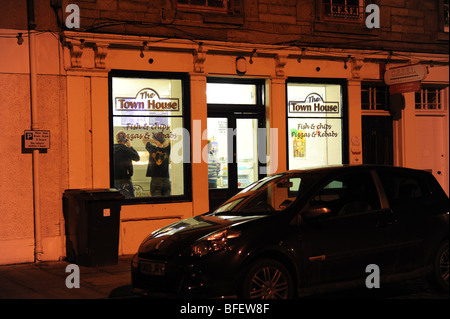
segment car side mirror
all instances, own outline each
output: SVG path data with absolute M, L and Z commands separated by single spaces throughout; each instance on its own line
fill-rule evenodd
M 304 218 L 309 219 L 314 219 L 320 217 L 322 217 L 327 214 L 331 213 L 331 211 L 328 207 L 322 206 L 318 206 L 320 207 L 312 207 L 307 210 L 303 215 Z

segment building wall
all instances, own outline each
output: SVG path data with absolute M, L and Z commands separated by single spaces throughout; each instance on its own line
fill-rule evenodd
M 0 171 L 1 205 L 2 209 L 0 239 L 0 263 L 34 261 L 34 241 L 33 160 L 31 152 L 23 149 L 23 135 L 25 130 L 31 130 L 31 121 L 29 51 L 27 32 L 23 29 L 24 41 L 22 45 L 17 44 L 16 33 L 9 30 L 2 30 L 1 34 L 11 34 L 11 37 L 0 37 L 1 54 L 0 72 L 1 89 L 0 94 L 2 102 L 1 115 L 5 123 L 1 127 L 1 134 L 5 137 L 0 154 L 0 159 L 4 166 Z M 43 212 L 40 219 L 42 236 L 47 247 L 42 258 L 57 259 L 61 256 L 62 214 L 61 194 L 66 185 L 67 176 L 65 159 L 67 146 L 65 138 L 65 79 L 60 73 L 58 43 L 51 34 L 42 34 L 37 37 L 37 82 L 36 93 L 38 113 L 37 111 L 38 129 L 51 129 L 51 145 L 47 152 L 39 154 L 39 190 L 40 205 Z
M 372 2 L 380 7 L 380 29 L 369 29 L 363 24 L 335 22 L 324 19 L 321 1 L 305 0 L 301 1 L 291 0 L 282 1 L 272 0 L 234 0 L 232 14 L 200 12 L 178 8 L 175 0 L 144 1 L 134 0 L 98 0 L 96 1 L 69 1 L 79 5 L 81 17 L 81 28 L 91 28 L 92 32 L 143 35 L 150 34 L 154 36 L 202 40 L 227 41 L 245 43 L 257 43 L 328 47 L 331 43 L 333 47 L 352 48 L 364 48 L 390 50 L 402 50 L 424 52 L 447 52 L 448 33 L 444 33 L 441 23 L 442 15 L 439 1 L 395 0 L 364 1 L 363 8 Z M 63 9 L 68 2 L 63 0 Z M 134 22 L 133 24 L 120 22 L 122 21 Z

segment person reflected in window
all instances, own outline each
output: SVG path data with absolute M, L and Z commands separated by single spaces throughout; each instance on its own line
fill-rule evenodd
M 217 158 L 214 153 L 212 146 L 212 142 L 210 139 L 208 142 L 208 180 L 209 188 L 217 188 L 217 183 L 218 177 L 221 167 L 219 160 Z
M 171 147 L 170 144 L 170 139 L 166 138 L 164 132 L 160 132 L 154 135 L 154 138 L 148 137 L 141 138 L 144 144 L 146 149 L 149 153 L 149 161 L 146 176 L 151 177 L 150 188 L 150 195 L 154 197 L 165 196 L 170 196 L 171 192 L 171 185 L 169 173 L 169 160 Z
M 140 157 L 138 153 L 131 145 L 131 141 L 127 137 L 126 132 L 121 131 L 116 134 L 116 140 L 117 144 L 114 144 L 113 148 L 114 156 L 114 187 L 119 190 L 119 192 L 125 196 L 125 198 L 135 198 L 135 193 L 134 186 L 132 182 L 133 170 L 133 166 L 132 161 L 139 161 Z

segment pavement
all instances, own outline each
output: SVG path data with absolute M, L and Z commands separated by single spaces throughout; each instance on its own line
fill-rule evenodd
M 76 282 L 72 276 L 76 273 L 72 270 L 66 271 L 66 267 L 71 263 L 64 261 L 54 261 L 22 264 L 6 265 L 0 265 L 0 299 L 95 299 L 128 298 L 133 297 L 131 290 L 131 275 L 130 268 L 132 255 L 119 256 L 117 264 L 104 266 L 92 267 L 79 266 L 79 288 L 74 287 L 69 289 L 66 285 L 66 278 L 70 285 Z
M 103 317 L 110 315 L 118 316 L 123 313 L 136 315 L 140 313 L 148 317 L 151 313 L 163 313 L 165 318 L 244 318 L 298 318 L 299 302 L 303 311 L 318 311 L 322 314 L 329 309 L 330 315 L 340 311 L 348 317 L 354 313 L 360 318 L 363 313 L 354 309 L 355 298 L 360 306 L 358 309 L 365 309 L 373 315 L 375 310 L 383 317 L 387 308 L 391 313 L 394 305 L 389 303 L 389 308 L 381 306 L 380 299 L 415 299 L 414 303 L 409 303 L 406 308 L 404 303 L 399 303 L 399 310 L 405 316 L 405 311 L 412 315 L 426 309 L 416 300 L 421 299 L 444 299 L 447 303 L 433 304 L 433 309 L 447 310 L 449 297 L 448 293 L 435 292 L 424 280 L 420 279 L 384 287 L 375 291 L 363 288 L 315 296 L 301 300 L 294 300 L 283 302 L 265 302 L 256 306 L 251 313 L 250 303 L 234 299 L 194 300 L 152 299 L 139 297 L 131 293 L 131 274 L 130 269 L 132 256 L 118 256 L 118 264 L 94 267 L 79 266 L 79 288 L 69 288 L 66 284 L 76 283 L 72 279 L 74 272 L 65 268 L 71 264 L 65 261 L 44 262 L 12 265 L 0 265 L 0 306 L 5 314 L 10 308 L 15 315 L 35 315 L 37 311 L 46 316 L 64 316 L 69 315 L 77 317 L 101 315 Z M 327 299 L 327 305 L 332 302 L 333 307 L 323 308 L 323 299 Z M 347 304 L 343 299 L 350 300 Z
M 79 266 L 79 288 L 69 288 L 66 284 L 67 280 L 71 285 L 73 272 L 65 269 L 70 263 L 66 261 L 54 261 L 8 265 L 0 265 L 0 300 L 22 299 L 98 299 L 137 299 L 138 297 L 131 292 L 131 263 L 132 255 L 119 256 L 117 264 L 93 267 Z M 378 299 L 449 299 L 449 294 L 437 291 L 423 279 L 414 279 L 408 281 L 383 285 L 382 289 L 371 289 L 361 288 L 312 296 L 305 299 L 365 299 L 369 300 Z M 159 303 L 163 300 L 155 300 L 155 303 Z

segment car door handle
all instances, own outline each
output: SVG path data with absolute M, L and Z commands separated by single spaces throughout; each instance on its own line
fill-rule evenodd
M 326 259 L 326 255 L 318 255 L 320 256 L 315 256 L 309 257 L 309 261 L 312 262 L 325 261 Z
M 386 227 L 386 226 L 395 224 L 397 221 L 397 219 L 393 217 L 392 218 L 388 218 L 390 219 L 384 221 L 380 220 L 377 221 L 376 227 Z

